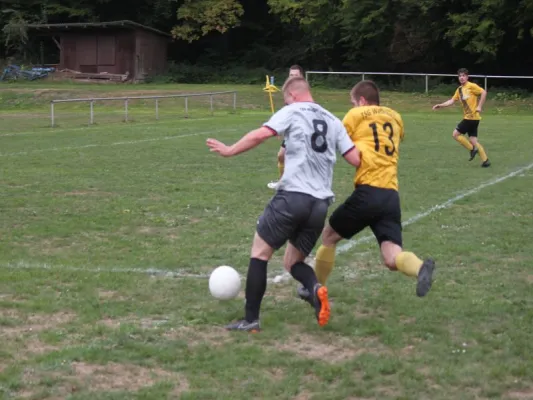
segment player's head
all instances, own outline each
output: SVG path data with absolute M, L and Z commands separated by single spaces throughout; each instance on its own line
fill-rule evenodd
M 352 89 L 350 93 L 351 100 L 352 104 L 356 107 L 360 106 L 373 105 L 380 105 L 380 99 L 379 90 L 377 86 L 373 81 L 369 80 L 365 80 L 356 84 Z
M 461 84 L 465 84 L 468 81 L 469 77 L 469 73 L 467 69 L 465 68 L 460 68 L 457 73 L 458 75 L 458 79 Z
M 310 91 L 309 83 L 302 77 L 295 77 L 293 78 L 288 78 L 284 84 L 282 89 L 285 103 L 287 105 L 291 104 L 295 102 L 309 101 L 313 101 Z
M 289 70 L 289 78 L 296 77 L 304 77 L 304 71 L 302 67 L 298 65 L 292 65 Z

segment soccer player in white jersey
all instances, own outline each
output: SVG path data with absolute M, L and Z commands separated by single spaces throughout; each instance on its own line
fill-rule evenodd
M 279 150 L 277 156 L 278 163 L 277 163 L 279 174 L 279 178 L 280 180 L 283 175 L 285 159 L 285 142 L 283 139 Z M 304 78 L 304 72 L 303 68 L 299 65 L 295 64 L 290 67 L 289 72 L 289 78 L 300 77 Z M 279 184 L 279 180 L 267 183 L 267 188 L 273 189 L 277 189 Z
M 225 157 L 233 156 L 251 149 L 271 137 L 278 135 L 284 137 L 286 145 L 285 170 L 276 193 L 267 205 L 259 219 L 253 241 L 246 283 L 246 301 L 244 318 L 228 325 L 226 329 L 253 332 L 260 331 L 259 313 L 267 282 L 267 265 L 274 252 L 288 242 L 284 256 L 284 268 L 311 293 L 317 320 L 320 326 L 326 325 L 330 315 L 327 288 L 318 283 L 314 270 L 304 262 L 316 243 L 324 226 L 328 208 L 334 197 L 332 190 L 333 167 L 336 162 L 336 151 L 342 154 L 346 161 L 356 167 L 360 165 L 360 155 L 350 139 L 341 121 L 331 113 L 314 102 L 307 81 L 303 78 L 291 78 L 283 85 L 283 94 L 286 106 L 279 110 L 263 126 L 248 133 L 233 145 L 228 146 L 214 139 L 207 139 L 207 147 Z

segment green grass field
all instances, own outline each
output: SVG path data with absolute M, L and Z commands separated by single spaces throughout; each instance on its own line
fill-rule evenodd
M 489 101 L 479 134 L 494 166 L 480 169 L 480 158 L 468 163 L 468 153 L 450 137 L 459 116 L 459 107 L 432 113 L 429 106 L 446 98 L 385 92 L 384 103 L 403 113 L 407 136 L 401 147 L 400 178 L 405 247 L 423 257 L 434 256 L 438 269 L 433 289 L 425 299 L 415 297 L 415 282 L 382 266 L 376 244 L 365 231 L 340 253 L 329 286 L 334 311 L 329 326 L 318 328 L 310 307 L 295 297 L 296 282 L 269 283 L 262 311 L 263 332 L 256 335 L 225 332 L 222 325 L 242 316 L 243 292 L 238 299 L 221 303 L 210 297 L 205 276 L 217 265 L 228 264 L 245 273 L 257 218 L 272 195 L 266 184 L 277 178 L 276 155 L 280 141 L 273 139 L 251 152 L 232 159 L 219 158 L 208 151 L 204 141 L 211 136 L 231 143 L 269 118 L 268 103 L 260 87 L 64 85 L 0 85 L 0 357 L 0 398 L 5 399 L 394 399 L 533 399 L 533 268 L 533 199 L 533 172 L 531 103 Z M 213 90 L 238 90 L 237 111 L 231 112 L 231 97 L 216 98 L 214 116 L 210 115 L 208 98 L 191 103 L 191 118 L 183 118 L 182 100 L 162 105 L 160 121 L 154 121 L 153 102 L 131 104 L 131 122 L 123 124 L 121 108 L 105 102 L 95 106 L 96 125 L 88 126 L 88 104 L 66 105 L 57 111 L 58 126 L 50 129 L 47 115 L 49 99 L 109 95 L 204 92 Z M 315 92 L 315 99 L 342 117 L 348 106 L 347 92 L 322 90 Z M 338 160 L 334 188 L 339 203 L 351 192 L 353 170 L 342 160 Z M 270 277 L 282 273 L 280 250 L 269 265 Z

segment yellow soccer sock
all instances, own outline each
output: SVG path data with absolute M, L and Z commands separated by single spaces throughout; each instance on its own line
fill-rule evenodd
M 414 253 L 403 251 L 397 255 L 395 261 L 397 269 L 404 274 L 411 277 L 417 277 L 420 269 L 423 263 L 423 261 L 418 258 Z
M 458 135 L 460 136 L 455 137 L 455 140 L 459 142 L 462 146 L 469 150 L 473 150 L 473 146 L 467 138 L 463 135 Z
M 476 146 L 478 149 L 481 160 L 484 162 L 488 160 L 488 157 L 483 146 L 478 142 Z
M 324 286 L 334 266 L 335 258 L 336 246 L 329 247 L 321 245 L 316 253 L 315 270 L 318 282 Z
M 283 175 L 284 171 L 284 163 L 280 162 L 279 161 L 277 165 L 278 167 L 279 174 L 280 180 Z

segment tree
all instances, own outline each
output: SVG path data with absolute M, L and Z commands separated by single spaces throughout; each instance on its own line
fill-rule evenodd
M 180 6 L 177 12 L 177 18 L 182 23 L 171 30 L 174 37 L 192 42 L 214 31 L 224 33 L 240 24 L 240 18 L 244 12 L 242 5 L 238 1 L 232 0 L 185 0 L 184 4 Z

